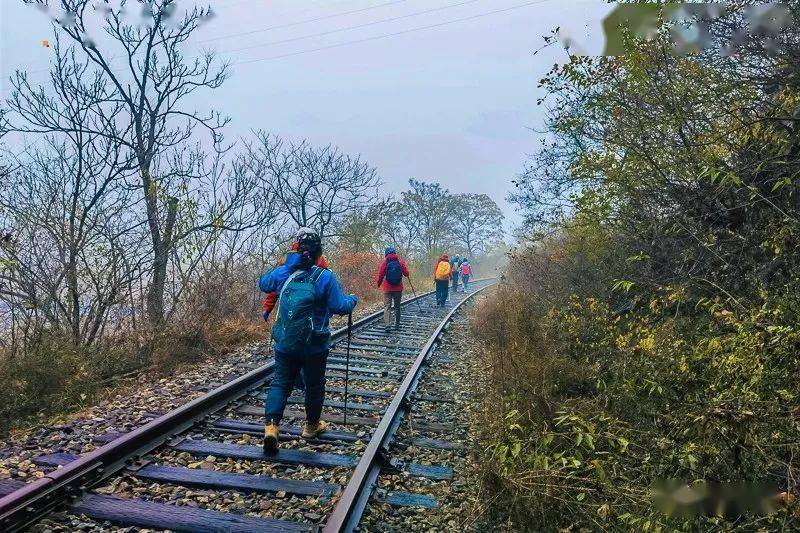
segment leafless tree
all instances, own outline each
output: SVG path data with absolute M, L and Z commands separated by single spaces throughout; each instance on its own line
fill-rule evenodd
M 125 299 L 127 289 L 141 273 L 140 265 L 145 257 L 134 252 L 141 248 L 143 234 L 129 215 L 136 201 L 129 190 L 116 184 L 120 178 L 113 163 L 115 150 L 110 143 L 95 143 L 86 138 L 60 141 L 50 136 L 33 149 L 27 151 L 16 169 L 9 174 L 0 187 L 0 225 L 9 229 L 9 245 L 2 248 L 0 255 L 5 261 L 5 267 L 0 274 L 0 302 L 14 308 L 25 338 L 36 334 L 41 325 L 66 333 L 75 344 L 92 344 L 104 331 L 109 313 Z
M 2 139 L 9 130 L 6 117 L 7 111 L 0 102 L 0 139 Z M 4 176 L 3 175 L 3 169 L 6 168 L 4 165 L 0 165 L 0 177 Z
M 344 154 L 337 148 L 330 145 L 322 148 L 314 147 L 307 141 L 293 143 L 263 132 L 258 132 L 256 142 L 248 145 L 251 169 L 253 173 L 261 177 L 265 188 L 270 191 L 281 210 L 297 226 L 313 227 L 324 237 L 335 237 L 346 214 L 366 207 L 375 201 L 381 183 L 374 168 L 360 158 Z
M 454 212 L 452 198 L 448 190 L 437 183 L 429 183 L 412 179 L 409 182 L 411 189 L 402 193 L 402 215 L 414 224 L 414 241 L 419 251 L 428 256 L 437 253 L 451 244 L 453 240 L 453 234 Z
M 132 244 L 140 237 L 143 226 L 129 216 L 137 203 L 125 181 L 133 169 L 133 161 L 125 148 L 112 140 L 119 132 L 118 120 L 122 107 L 113 103 L 107 81 L 101 75 L 88 73 L 88 63 L 77 60 L 74 52 L 64 53 L 58 46 L 49 88 L 32 86 L 24 73 L 17 73 L 12 82 L 15 90 L 9 100 L 6 126 L 9 130 L 42 135 L 38 142 L 7 158 L 15 163 L 2 185 L 1 216 L 15 241 L 15 245 L 2 250 L 8 262 L 0 295 L 21 311 L 17 316 L 65 330 L 76 344 L 93 342 L 102 332 L 109 312 L 120 301 L 122 293 L 140 273 L 141 256 L 130 252 Z
M 377 223 L 381 233 L 387 243 L 390 243 L 404 255 L 412 255 L 417 249 L 417 222 L 411 215 L 405 204 L 400 201 L 392 200 L 385 202 L 374 210 Z
M 55 16 L 61 31 L 72 40 L 94 67 L 93 73 L 108 84 L 110 96 L 97 113 L 122 125 L 111 134 L 105 130 L 95 131 L 128 150 L 135 161 L 152 250 L 151 276 L 147 294 L 147 311 L 152 324 L 160 324 L 164 318 L 164 298 L 170 254 L 177 242 L 180 201 L 176 191 L 170 189 L 165 175 L 175 171 L 162 167 L 155 173 L 156 161 L 165 162 L 164 154 L 192 139 L 198 127 L 207 131 L 215 146 L 223 140 L 221 130 L 228 119 L 213 111 L 202 114 L 185 109 L 186 97 L 201 90 L 219 88 L 228 76 L 227 64 L 218 64 L 212 52 L 191 60 L 185 56 L 181 48 L 202 24 L 212 16 L 210 7 L 181 9 L 175 0 L 157 0 L 137 3 L 135 7 L 141 10 L 140 20 L 133 20 L 129 13 L 132 7 L 123 2 L 115 6 L 90 0 L 26 0 L 26 2 L 59 10 Z M 89 35 L 96 18 L 101 18 L 102 38 Z M 39 124 L 40 131 L 61 131 L 45 123 Z M 109 106 L 116 118 L 111 119 Z
M 198 145 L 194 150 L 172 162 L 169 167 L 176 168 L 195 169 L 193 173 L 183 175 L 184 183 L 178 188 L 186 191 L 186 198 L 180 202 L 171 264 L 173 272 L 171 278 L 170 295 L 172 302 L 178 302 L 198 271 L 234 272 L 237 261 L 249 261 L 255 242 L 259 242 L 262 236 L 276 234 L 276 225 L 280 219 L 270 190 L 262 187 L 260 178 L 249 171 L 246 154 L 235 156 L 229 164 L 225 163 L 225 154 L 205 155 Z M 176 309 L 172 306 L 166 310 L 169 315 Z
M 497 204 L 486 194 L 458 194 L 453 199 L 454 222 L 453 226 L 455 241 L 471 257 L 485 253 L 503 237 L 503 224 L 504 216 Z
M 385 206 L 385 202 L 380 202 L 363 210 L 355 211 L 347 215 L 339 231 L 340 235 L 336 242 L 336 253 L 379 253 L 383 251 L 384 241 L 381 229 L 381 223 Z

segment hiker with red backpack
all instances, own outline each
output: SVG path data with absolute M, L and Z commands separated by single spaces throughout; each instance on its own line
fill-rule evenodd
M 403 277 L 409 278 L 410 274 L 405 262 L 399 258 L 394 247 L 388 246 L 385 250 L 385 258 L 378 269 L 377 282 L 376 284 L 378 288 L 382 288 L 384 293 L 384 321 L 387 331 L 390 330 L 392 323 L 392 308 L 394 308 L 395 313 L 395 328 L 399 331 L 401 320 L 401 304 L 403 289 Z
M 470 263 L 467 258 L 464 258 L 461 264 L 460 271 L 463 287 L 464 292 L 466 293 L 468 289 L 468 283 L 470 278 L 473 274 L 472 268 Z
M 322 243 L 318 234 L 311 232 L 299 237 L 297 254 L 288 254 L 284 265 L 279 266 L 263 276 L 258 284 L 264 293 L 277 292 L 279 304 L 278 317 L 272 330 L 275 358 L 274 376 L 268 392 L 265 407 L 266 420 L 263 445 L 265 454 L 277 452 L 279 437 L 279 427 L 288 398 L 298 375 L 302 369 L 306 383 L 305 404 L 306 422 L 301 435 L 307 439 L 315 438 L 327 429 L 327 423 L 321 419 L 322 407 L 324 402 L 326 362 L 330 348 L 329 320 L 332 314 L 345 315 L 351 314 L 357 303 L 356 296 L 344 294 L 336 277 L 330 270 L 316 266 L 322 254 Z

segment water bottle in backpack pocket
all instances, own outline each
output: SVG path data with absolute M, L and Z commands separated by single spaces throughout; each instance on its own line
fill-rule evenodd
M 403 274 L 402 268 L 398 259 L 393 259 L 388 261 L 387 260 L 385 278 L 389 284 L 393 286 L 397 286 L 401 284 L 402 280 Z
M 279 296 L 279 310 L 276 322 L 272 329 L 272 338 L 280 347 L 284 351 L 292 353 L 301 352 L 308 348 L 317 334 L 314 328 L 313 318 L 316 305 L 316 282 L 325 269 L 313 267 L 310 272 L 299 270 L 294 272 L 286 281 Z

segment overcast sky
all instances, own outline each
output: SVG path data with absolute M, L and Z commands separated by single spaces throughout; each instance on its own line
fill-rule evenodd
M 285 137 L 306 138 L 318 144 L 334 143 L 348 153 L 359 154 L 376 167 L 392 193 L 404 189 L 409 178 L 440 182 L 455 192 L 487 193 L 499 203 L 514 222 L 516 216 L 504 200 L 513 180 L 537 145 L 537 135 L 532 131 L 543 127 L 543 112 L 535 103 L 540 94 L 536 83 L 554 64 L 565 59 L 564 52 L 554 47 L 534 56 L 544 36 L 559 25 L 582 43 L 586 52 L 595 53 L 602 49 L 601 21 L 611 8 L 601 0 L 404 0 L 212 0 L 217 16 L 202 28 L 188 48 L 191 54 L 211 47 L 233 63 L 232 77 L 223 87 L 191 103 L 199 109 L 210 105 L 233 118 L 227 133 L 229 139 L 248 134 L 253 129 L 263 129 Z M 18 0 L 0 0 L 0 96 L 9 95 L 8 76 L 17 69 L 28 69 L 33 79 L 43 80 L 53 52 L 40 42 L 53 36 L 48 17 Z

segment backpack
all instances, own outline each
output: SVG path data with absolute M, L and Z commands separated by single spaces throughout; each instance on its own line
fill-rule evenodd
M 398 259 L 393 259 L 386 262 L 385 278 L 389 284 L 393 286 L 397 286 L 401 284 L 402 280 L 403 274 L 402 268 Z
M 464 276 L 471 275 L 471 269 L 469 264 L 468 263 L 464 263 L 461 267 L 461 274 Z
M 316 294 L 315 285 L 325 269 L 313 267 L 309 276 L 306 271 L 297 270 L 286 280 L 278 298 L 280 303 L 278 317 L 272 331 L 272 337 L 283 350 L 293 353 L 302 351 L 308 347 L 314 336 L 314 330 L 313 317 L 316 304 Z
M 449 279 L 450 273 L 450 264 L 446 261 L 440 261 L 436 268 L 435 277 L 437 280 L 441 281 Z

